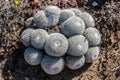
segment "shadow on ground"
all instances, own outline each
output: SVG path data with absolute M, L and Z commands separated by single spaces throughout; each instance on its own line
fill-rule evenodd
M 76 70 L 72 70 L 74 71 L 67 69 L 69 68 L 65 68 L 60 74 L 56 75 L 49 75 L 44 72 L 41 68 L 40 65 L 36 66 L 31 66 L 25 62 L 23 55 L 23 53 L 25 49 L 26 48 L 19 48 L 15 50 L 12 54 L 13 55 L 10 55 L 5 64 L 2 72 L 3 78 L 6 80 L 25 80 L 26 77 L 30 79 L 31 80 L 70 80 L 74 77 L 79 76 L 88 69 L 91 65 L 92 64 L 87 64 L 82 67 L 83 68 Z

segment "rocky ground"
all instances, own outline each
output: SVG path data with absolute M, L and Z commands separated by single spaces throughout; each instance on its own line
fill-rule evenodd
M 97 7 L 93 7 L 91 4 L 91 0 L 88 0 L 88 3 L 77 0 L 39 0 L 40 2 L 33 1 L 29 2 L 26 0 L 20 0 L 20 4 L 19 5 L 15 5 L 12 0 L 0 0 L 0 80 L 120 80 L 120 1 L 118 0 L 107 0 L 107 2 L 105 3 L 101 3 L 104 4 Z M 76 7 L 80 9 L 82 11 L 86 11 L 91 13 L 91 14 L 94 18 L 96 22 L 96 26 L 95 27 L 99 29 L 101 33 L 102 37 L 101 47 L 101 51 L 98 59 L 92 63 L 91 64 L 87 64 L 80 69 L 78 70 L 73 71 L 68 69 L 69 68 L 65 68 L 60 74 L 52 76 L 47 74 L 41 69 L 40 65 L 36 66 L 31 66 L 27 64 L 24 60 L 23 55 L 25 48 L 21 42 L 20 39 L 20 35 L 22 31 L 26 28 L 25 23 L 26 19 L 32 16 L 39 10 L 43 9 L 48 5 L 56 5 L 60 7 L 61 9 L 65 8 Z M 57 27 L 53 29 L 48 29 L 47 28 L 48 32 L 53 32 L 57 31 Z M 82 0 L 85 1 L 87 0 Z

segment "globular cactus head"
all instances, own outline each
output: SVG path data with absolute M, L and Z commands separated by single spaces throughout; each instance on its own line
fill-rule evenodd
M 94 61 L 96 59 L 97 59 L 100 52 L 100 48 L 96 46 L 97 47 L 90 47 L 85 55 L 86 63 L 90 63 Z
M 60 16 L 60 11 L 61 11 L 59 7 L 55 6 L 47 6 L 45 9 L 46 16 L 53 15 L 55 15 L 58 16 L 56 15 Z
M 31 43 L 33 47 L 39 49 L 43 49 L 44 48 L 44 44 L 46 40 L 47 40 L 49 36 L 47 32 L 45 30 L 41 29 L 38 29 L 34 31 L 31 36 Z
M 70 8 L 70 10 L 72 10 L 75 14 L 76 16 L 80 16 L 81 12 L 79 9 L 74 8 Z
M 60 73 L 63 69 L 65 65 L 65 62 L 63 58 L 61 57 L 54 57 L 46 55 L 45 55 L 42 60 L 41 65 L 42 69 L 48 74 L 53 75 Z
M 73 17 L 72 17 L 68 19 L 64 22 L 62 24 L 59 29 L 60 29 L 60 32 L 66 36 L 69 37 L 76 35 L 84 34 L 83 33 L 85 29 L 85 26 L 84 21 L 80 18 L 76 16 L 75 16 Z
M 27 63 L 31 65 L 39 65 L 40 64 L 42 59 L 43 53 L 42 51 L 31 47 L 30 47 L 26 49 L 24 53 L 24 58 Z
M 47 6 L 45 9 L 45 13 L 47 18 L 49 22 L 50 27 L 51 26 L 56 26 L 54 25 L 58 24 L 60 15 L 60 8 L 56 6 Z
M 90 27 L 86 29 L 84 33 L 84 34 L 88 41 L 90 46 L 96 46 L 100 44 L 101 40 L 101 36 L 99 30 L 98 30 L 95 28 Z
M 27 27 L 30 27 L 32 25 L 33 27 L 32 23 L 33 25 L 33 17 L 28 18 L 25 22 L 25 26 Z
M 46 16 L 45 11 L 41 10 L 42 11 L 38 11 L 34 16 L 33 20 L 36 25 L 36 27 L 41 28 L 45 28 L 49 26 L 50 26 L 49 23 L 49 22 Z
M 27 47 L 31 46 L 31 35 L 33 31 L 34 33 L 34 29 L 29 28 L 25 30 L 24 30 L 21 35 L 21 40 L 23 44 Z
M 77 36 L 70 37 L 68 40 L 68 45 L 69 43 L 67 54 L 69 54 L 73 56 L 80 56 L 84 55 L 87 51 L 89 46 L 88 43 L 87 39 L 82 35 L 75 35 Z
M 68 42 L 65 36 L 59 33 L 53 33 L 51 34 L 50 34 L 49 38 L 46 40 L 44 48 L 46 53 L 49 55 L 59 57 L 59 56 L 63 56 L 67 51 L 68 47 Z
M 90 14 L 86 12 L 82 12 L 79 17 L 83 19 L 86 25 L 86 27 L 94 27 L 95 26 L 95 22 L 93 18 Z
M 75 70 L 80 68 L 84 65 L 85 61 L 85 59 L 84 55 L 82 56 L 72 56 L 68 55 L 68 57 L 67 55 L 65 59 L 66 65 L 69 69 Z
M 60 14 L 59 24 L 61 25 L 61 24 L 69 18 L 75 16 L 75 14 L 72 10 L 66 9 L 64 10 L 62 10 Z

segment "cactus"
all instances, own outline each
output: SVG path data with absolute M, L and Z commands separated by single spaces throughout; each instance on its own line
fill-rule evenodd
M 24 53 L 24 58 L 27 63 L 31 65 L 37 65 L 41 64 L 41 67 L 45 73 L 52 75 L 55 75 L 61 72 L 65 66 L 69 68 L 70 69 L 75 70 L 81 68 L 85 63 L 90 63 L 97 59 L 100 52 L 99 43 L 100 45 L 101 40 L 101 36 L 99 30 L 98 30 L 93 26 L 95 26 L 95 22 L 93 18 L 89 13 L 85 12 L 81 12 L 79 9 L 73 8 L 68 9 L 60 10 L 60 8 L 56 6 L 47 6 L 44 10 L 38 11 L 34 16 L 27 19 L 25 23 L 26 27 L 33 27 L 31 28 L 29 28 L 23 31 L 21 35 L 21 40 L 22 42 L 27 48 Z M 59 28 L 60 33 L 51 33 L 50 35 L 44 30 L 48 30 L 52 29 L 52 27 L 58 27 L 57 29 Z M 41 28 L 43 29 L 31 29 L 33 28 Z M 54 28 L 55 31 L 56 28 Z M 43 52 L 44 50 L 44 54 Z
M 99 30 L 98 30 L 95 28 L 90 27 L 86 29 L 84 33 L 84 34 L 88 41 L 90 46 L 96 46 L 100 44 L 101 40 L 101 36 Z
M 60 14 L 59 24 L 61 25 L 61 24 L 69 18 L 75 16 L 75 14 L 72 10 L 66 9 L 64 10 L 62 10 Z
M 80 16 L 81 12 L 79 9 L 74 8 L 70 8 L 70 10 L 72 10 L 75 14 L 76 16 Z
M 95 22 L 93 18 L 90 14 L 86 12 L 82 12 L 79 17 L 83 19 L 86 25 L 86 27 L 94 27 L 95 26 Z
M 21 40 L 23 44 L 27 47 L 31 46 L 31 35 L 33 31 L 34 33 L 34 29 L 29 28 L 25 30 L 24 30 L 21 35 Z
M 84 65 L 85 61 L 85 59 L 84 55 L 82 56 L 72 56 L 68 55 L 67 57 L 66 55 L 65 63 L 66 61 L 66 66 L 70 69 L 75 70 L 80 68 Z
M 65 36 L 59 33 L 54 33 L 50 34 L 50 37 L 46 40 L 44 48 L 46 53 L 49 55 L 59 57 L 59 56 L 63 56 L 67 51 L 68 47 L 68 42 Z
M 27 63 L 31 65 L 39 65 L 41 63 L 43 52 L 40 50 L 35 49 L 35 48 L 30 47 L 26 49 L 24 53 L 24 58 Z
M 31 36 L 31 42 L 33 47 L 39 49 L 43 49 L 44 48 L 44 44 L 46 40 L 47 40 L 49 36 L 47 32 L 45 30 L 41 29 L 38 29 L 34 31 Z
M 61 28 L 59 28 L 61 33 L 68 37 L 72 37 L 71 36 L 83 34 L 84 30 L 85 30 L 85 26 L 84 21 L 80 18 L 76 16 L 75 16 L 73 17 L 72 17 L 66 20 L 60 27 Z
M 54 25 L 58 24 L 60 15 L 60 9 L 56 6 L 49 6 L 45 8 L 45 13 L 50 25 L 50 27 L 52 26 L 56 26 Z
M 94 61 L 96 59 L 97 59 L 100 52 L 100 48 L 97 46 L 95 47 L 90 47 L 85 55 L 86 63 L 90 63 Z
M 61 57 L 54 57 L 46 55 L 45 55 L 42 60 L 41 65 L 42 69 L 48 74 L 53 75 L 60 73 L 63 69 L 65 65 L 65 62 L 63 58 Z
M 25 22 L 25 26 L 27 27 L 30 27 L 32 25 L 33 21 L 33 17 L 28 18 Z
M 34 16 L 33 20 L 37 27 L 40 28 L 45 28 L 50 26 L 49 22 L 44 11 L 38 11 Z
M 88 42 L 86 38 L 82 35 L 75 35 L 77 36 L 70 37 L 68 40 L 68 45 L 69 43 L 67 54 L 69 54 L 73 56 L 81 56 L 85 54 L 87 52 L 88 48 Z

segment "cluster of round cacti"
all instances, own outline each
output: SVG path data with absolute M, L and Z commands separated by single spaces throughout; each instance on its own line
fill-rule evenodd
M 100 51 L 99 46 L 99 45 L 101 41 L 101 36 L 99 30 L 94 27 L 95 26 L 95 22 L 93 18 L 90 14 L 86 12 L 82 12 L 78 9 L 74 8 L 59 10 L 61 9 L 56 6 L 49 6 L 42 10 L 37 12 L 33 18 L 33 21 L 37 28 L 39 29 L 35 29 L 29 28 L 23 31 L 21 35 L 21 40 L 24 45 L 28 47 L 25 51 L 24 54 L 25 61 L 31 65 L 38 65 L 40 64 L 42 69 L 47 73 L 50 74 L 57 74 L 61 72 L 65 66 L 69 68 L 69 69 L 73 69 L 73 70 L 81 68 L 85 63 L 90 63 L 97 59 Z M 44 28 L 50 28 L 54 26 L 58 24 L 60 32 L 58 33 L 54 33 L 48 34 L 47 31 L 44 30 Z

